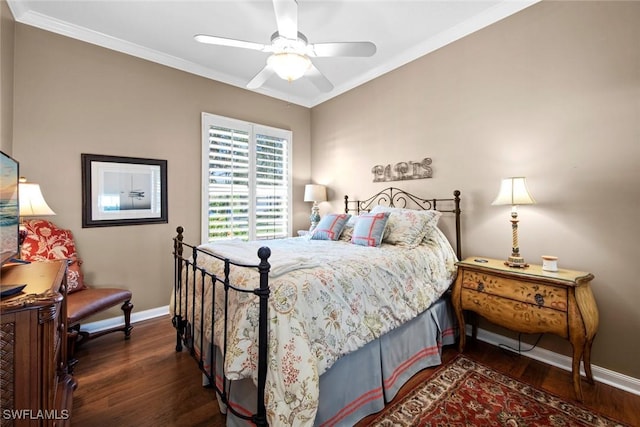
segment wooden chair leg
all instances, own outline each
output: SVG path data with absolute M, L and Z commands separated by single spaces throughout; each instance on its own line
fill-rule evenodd
M 90 340 L 112 332 L 122 331 L 126 340 L 130 339 L 131 331 L 133 327 L 131 324 L 131 312 L 133 308 L 133 304 L 128 300 L 123 303 L 121 307 L 124 313 L 125 322 L 124 326 L 104 330 L 91 333 L 86 331 L 80 330 L 81 325 L 78 323 L 68 328 L 67 337 L 67 345 L 68 367 L 70 373 L 72 373 L 74 367 L 78 362 L 75 356 L 76 349 L 85 342 Z
M 129 300 L 124 302 L 121 308 L 122 309 L 124 313 L 125 323 L 124 328 L 125 340 L 129 340 L 131 332 L 132 328 L 130 319 L 131 317 L 131 313 L 133 306 L 130 302 Z

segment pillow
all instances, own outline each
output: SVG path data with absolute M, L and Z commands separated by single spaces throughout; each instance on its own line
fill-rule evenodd
M 364 246 L 378 247 L 382 242 L 383 235 L 390 213 L 388 212 L 381 212 L 377 213 L 369 213 L 360 215 L 355 223 L 351 240 L 351 243 Z
M 354 226 L 358 216 L 351 215 L 351 216 L 345 225 L 345 226 L 339 238 L 340 242 L 341 241 L 351 242 L 351 240 L 353 233 Z
M 416 210 L 400 208 L 396 208 L 379 205 L 372 209 L 372 213 L 385 212 L 389 212 L 390 214 L 385 234 L 382 240 L 386 243 L 413 248 L 419 245 L 425 237 L 431 233 L 432 229 L 436 226 L 441 215 L 441 212 L 433 210 Z
M 347 214 L 330 214 L 323 217 L 312 233 L 310 237 L 311 240 L 338 240 L 345 226 L 351 215 Z
M 27 233 L 21 248 L 21 256 L 23 260 L 45 262 L 50 260 L 67 259 L 68 264 L 67 273 L 67 286 L 68 294 L 86 288 L 80 266 L 83 262 L 78 258 L 74 241 L 73 236 L 70 230 L 61 229 L 49 221 L 48 220 L 28 220 L 24 222 Z

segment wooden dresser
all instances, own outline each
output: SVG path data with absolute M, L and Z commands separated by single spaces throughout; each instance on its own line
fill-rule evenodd
M 591 273 L 561 269 L 556 272 L 543 271 L 541 265 L 531 265 L 526 268 L 515 268 L 506 266 L 502 260 L 472 257 L 458 263 L 458 274 L 452 293 L 452 302 L 460 327 L 460 352 L 465 348 L 465 337 L 463 310 L 472 311 L 494 323 L 518 332 L 529 333 L 552 333 L 569 340 L 573 348 L 572 363 L 572 378 L 576 397 L 582 401 L 582 394 L 580 380 L 580 361 L 584 361 L 585 372 L 589 382 L 593 383 L 590 359 L 592 342 L 597 331 L 599 319 L 597 306 L 589 283 L 594 277 Z M 474 339 L 477 332 L 477 325 L 474 321 L 473 328 Z
M 66 261 L 48 262 L 35 262 L 30 264 L 3 266 L 1 274 L 1 284 L 28 284 L 20 294 L 3 298 L 0 303 L 1 337 L 1 379 L 0 414 L 1 426 L 70 426 L 72 395 L 77 383 L 67 371 L 66 332 Z

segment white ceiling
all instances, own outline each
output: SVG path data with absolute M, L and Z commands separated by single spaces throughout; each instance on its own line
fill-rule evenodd
M 200 33 L 266 44 L 277 29 L 272 0 L 7 0 L 17 22 L 30 25 L 243 88 L 265 64 L 268 53 L 238 48 L 200 44 L 194 41 L 193 36 Z M 312 107 L 536 3 L 540 0 L 298 0 L 299 30 L 312 43 L 347 41 L 371 41 L 377 45 L 375 56 L 362 58 L 313 58 L 314 65 L 335 85 L 333 92 L 323 93 L 304 78 L 291 82 L 272 76 L 257 92 L 303 106 Z

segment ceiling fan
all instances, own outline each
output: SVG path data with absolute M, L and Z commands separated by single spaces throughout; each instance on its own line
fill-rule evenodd
M 376 45 L 371 42 L 332 42 L 311 44 L 303 34 L 298 31 L 298 5 L 296 0 L 273 0 L 277 26 L 277 31 L 271 36 L 271 44 L 263 44 L 215 36 L 200 34 L 193 36 L 196 41 L 209 44 L 244 48 L 271 53 L 264 68 L 254 76 L 246 87 L 250 89 L 255 89 L 261 86 L 274 74 L 288 81 L 293 81 L 305 75 L 321 92 L 330 92 L 333 88 L 333 84 L 315 67 L 310 58 L 315 57 L 369 57 L 376 53 Z

